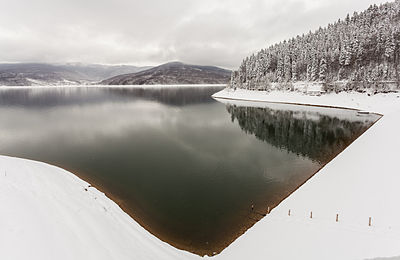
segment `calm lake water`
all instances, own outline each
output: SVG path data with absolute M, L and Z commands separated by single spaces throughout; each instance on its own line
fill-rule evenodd
M 218 253 L 267 213 L 267 207 L 273 208 L 362 133 L 379 117 L 375 115 L 358 115 L 355 111 L 323 108 L 270 104 L 224 104 L 213 100 L 210 96 L 221 88 L 212 87 L 194 88 L 83 88 L 68 87 L 64 88 L 20 89 L 0 89 L 0 154 L 20 157 L 43 161 L 68 169 L 93 184 L 115 200 L 139 223 L 154 235 L 176 247 L 201 255 Z

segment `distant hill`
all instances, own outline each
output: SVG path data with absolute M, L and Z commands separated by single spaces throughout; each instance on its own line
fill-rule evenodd
M 54 64 L 32 63 L 18 63 L 14 64 L 0 64 L 0 85 L 19 86 L 42 85 L 79 84 L 88 84 L 96 82 L 118 75 L 136 72 L 151 68 L 152 67 L 140 67 L 124 65 L 113 66 L 93 64 L 89 64 L 87 65 L 78 63 L 72 64 Z
M 339 90 L 358 90 L 373 89 L 377 91 L 385 91 L 393 85 L 399 88 L 400 70 L 400 0 L 380 5 L 372 5 L 366 10 L 360 13 L 355 12 L 350 15 L 314 32 L 310 32 L 268 47 L 244 59 L 238 70 L 233 72 L 230 86 L 234 88 L 255 89 L 270 89 L 275 86 L 290 88 L 292 83 L 299 81 L 323 83 L 327 90 L 333 86 L 340 86 Z M 272 81 L 280 84 L 270 84 Z
M 165 85 L 178 84 L 227 84 L 230 79 L 231 71 L 212 66 L 208 66 L 190 65 L 178 62 L 170 62 L 144 71 L 117 76 L 103 81 L 99 84 L 112 85 L 150 85 L 161 84 Z

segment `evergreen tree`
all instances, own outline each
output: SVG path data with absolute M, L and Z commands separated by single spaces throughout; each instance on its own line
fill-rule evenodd
M 318 76 L 317 77 L 318 71 L 318 62 L 316 56 L 313 60 L 311 67 L 311 71 L 310 80 L 313 81 L 317 80 Z
M 292 62 L 292 69 L 291 67 L 292 75 L 292 81 L 297 81 L 297 62 L 298 61 L 294 60 Z
M 322 58 L 320 62 L 319 71 L 319 77 L 320 81 L 325 81 L 326 79 L 327 64 L 325 58 Z
M 352 16 L 347 15 L 345 19 L 337 21 L 317 30 L 268 47 L 244 59 L 237 72 L 232 73 L 231 85 L 240 88 L 254 88 L 254 86 L 269 86 L 269 82 L 306 81 L 319 81 L 333 82 L 339 80 L 344 80 L 350 83 L 354 80 L 355 84 L 366 83 L 361 85 L 369 86 L 373 82 L 393 82 L 399 85 L 400 57 L 400 0 L 395 1 L 378 6 L 373 4 L 366 10 L 360 13 L 355 12 Z

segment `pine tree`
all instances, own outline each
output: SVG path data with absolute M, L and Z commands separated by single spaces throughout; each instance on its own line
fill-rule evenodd
M 312 74 L 311 70 L 312 72 L 312 67 L 309 63 L 307 66 L 307 78 L 306 76 L 307 81 L 311 81 L 312 79 Z
M 395 46 L 396 48 L 395 44 L 394 35 L 395 34 L 391 33 L 387 35 L 385 43 L 385 57 L 389 60 L 393 59 L 394 56 Z
M 322 58 L 320 62 L 319 71 L 319 80 L 321 81 L 325 81 L 326 79 L 327 64 L 325 58 Z
M 278 82 L 282 82 L 284 77 L 284 62 L 283 57 L 279 57 L 278 60 L 276 72 L 276 75 Z
M 318 76 L 318 61 L 316 57 L 315 57 L 312 62 L 311 68 L 311 72 L 310 79 L 312 81 L 316 81 L 318 77 L 317 74 Z
M 292 67 L 291 60 L 289 55 L 286 55 L 284 59 L 284 78 L 285 82 L 288 82 L 292 77 Z
M 297 61 L 294 59 L 292 62 L 292 69 L 291 67 L 292 73 L 292 81 L 297 81 L 298 77 L 297 79 Z

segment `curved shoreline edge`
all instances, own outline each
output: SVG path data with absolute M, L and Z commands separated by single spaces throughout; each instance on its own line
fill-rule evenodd
M 357 93 L 316 97 L 305 96 L 298 93 L 248 93 L 244 92 L 228 93 L 224 90 L 215 94 L 214 97 L 227 96 L 234 99 L 249 99 L 253 101 L 287 101 L 308 102 L 315 105 L 337 105 L 384 114 L 383 118 L 379 121 L 311 179 L 285 200 L 269 215 L 256 224 L 214 259 L 266 259 L 362 259 L 400 255 L 400 211 L 397 206 L 400 195 L 400 178 L 397 173 L 397 149 L 400 145 L 398 135 L 400 128 L 398 117 L 400 110 L 400 100 L 397 94 L 379 95 L 370 97 Z M 139 225 L 115 203 L 99 191 L 75 175 L 58 167 L 39 162 L 4 156 L 0 156 L 0 230 L 5 230 L 0 236 L 0 258 L 11 259 L 196 259 L 200 257 L 173 247 L 153 236 Z M 373 219 L 372 226 L 368 226 L 368 219 L 371 215 Z M 335 217 L 339 212 L 339 222 L 335 222 Z M 313 210 L 313 218 L 308 217 Z M 290 208 L 291 216 L 287 216 Z
M 273 259 L 366 259 L 380 257 L 400 256 L 400 210 L 397 206 L 400 200 L 400 189 L 393 183 L 400 183 L 400 176 L 398 172 L 398 154 L 400 126 L 400 93 L 379 94 L 371 96 L 360 93 L 345 93 L 311 96 L 296 92 L 285 92 L 275 91 L 269 92 L 225 89 L 213 95 L 216 100 L 237 105 L 266 102 L 270 104 L 297 104 L 313 106 L 342 108 L 367 111 L 383 115 L 383 117 L 303 185 L 288 197 L 265 218 L 258 223 L 223 252 L 238 259 L 243 258 L 247 255 L 240 248 L 246 246 L 246 250 L 255 254 L 267 255 Z M 339 222 L 335 222 L 337 214 Z M 371 226 L 368 225 L 371 217 Z
M 354 92 L 346 93 L 345 92 L 326 94 L 319 96 L 313 96 L 297 92 L 273 91 L 259 91 L 239 89 L 233 90 L 226 88 L 212 95 L 213 99 L 222 99 L 230 101 L 239 101 L 260 102 L 286 104 L 308 106 L 357 110 L 363 110 L 383 115 L 385 113 L 392 112 L 395 101 L 400 94 L 398 93 L 380 94 L 369 96 L 367 94 Z M 385 101 L 391 98 L 393 103 L 383 104 L 380 101 Z
M 2 210 L 0 210 L 0 230 L 2 230 L 0 237 L 0 259 L 7 259 L 157 259 L 161 256 L 165 259 L 191 259 L 195 256 L 185 251 L 176 249 L 152 235 L 137 223 L 114 202 L 103 193 L 72 173 L 58 167 L 42 162 L 6 156 L 0 156 L 0 203 Z

